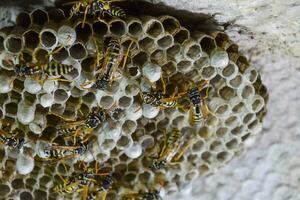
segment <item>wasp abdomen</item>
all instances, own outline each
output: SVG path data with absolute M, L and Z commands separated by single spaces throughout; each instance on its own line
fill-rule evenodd
M 47 64 L 46 64 L 43 66 L 44 72 L 45 73 L 50 76 L 57 76 L 67 74 L 73 70 L 73 66 L 59 63 L 51 62 Z
M 121 7 L 113 5 L 112 6 L 111 4 L 110 9 L 105 10 L 104 12 L 113 17 L 126 18 L 126 12 Z

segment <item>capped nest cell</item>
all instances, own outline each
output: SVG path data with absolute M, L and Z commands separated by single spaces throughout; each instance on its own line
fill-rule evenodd
M 5 27 L 0 30 L 0 67 L 0 117 L 3 122 L 1 126 L 7 137 L 14 135 L 18 138 L 24 137 L 26 142 L 21 149 L 12 149 L 3 144 L 0 151 L 1 171 L 0 197 L 6 199 L 58 199 L 62 196 L 52 191 L 61 181 L 59 176 L 66 176 L 79 170 L 77 160 L 93 165 L 95 160 L 102 166 L 101 171 L 110 172 L 115 180 L 107 194 L 106 199 L 121 199 L 122 195 L 132 191 L 149 191 L 154 189 L 163 190 L 162 195 L 176 192 L 200 176 L 212 173 L 225 164 L 241 151 L 247 142 L 260 132 L 265 114 L 268 94 L 259 74 L 239 52 L 237 45 L 232 42 L 224 32 L 216 31 L 206 33 L 199 30 L 188 30 L 174 17 L 168 15 L 154 16 L 128 16 L 124 19 L 116 18 L 88 18 L 85 24 L 79 16 L 69 19 L 61 9 L 53 8 L 47 10 L 37 9 L 30 12 L 21 12 L 16 19 L 16 25 L 12 27 Z M 91 134 L 86 153 L 75 158 L 53 162 L 43 159 L 43 146 L 52 144 L 71 145 L 58 132 L 58 124 L 68 121 L 82 119 L 96 107 L 102 107 L 108 116 Z M 201 96 L 208 95 L 200 101 L 207 106 L 208 114 L 199 122 L 190 122 L 190 110 L 194 110 L 187 95 L 183 96 L 178 106 L 167 108 L 144 103 L 141 94 L 145 92 L 162 91 L 166 85 L 166 95 L 174 98 L 178 94 L 187 92 L 189 87 L 207 83 L 200 91 Z M 94 81 L 100 66 L 97 61 L 104 62 L 108 43 L 111 37 L 119 39 L 124 55 L 129 52 L 123 70 L 121 64 L 115 72 L 113 80 L 106 90 L 97 90 L 90 86 L 83 87 L 88 81 Z M 159 153 L 164 144 L 164 135 L 177 128 L 182 135 L 180 143 L 191 144 L 176 163 L 167 164 L 165 168 L 154 170 L 150 169 L 151 158 Z M 40 78 L 41 74 L 33 76 L 16 76 L 14 65 L 29 62 L 41 67 L 52 61 L 73 67 L 58 80 L 47 77 Z M 80 192 L 64 195 L 64 199 L 79 199 Z

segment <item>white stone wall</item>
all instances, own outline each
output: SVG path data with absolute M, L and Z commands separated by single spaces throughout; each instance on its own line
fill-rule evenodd
M 167 199 L 212 200 L 300 200 L 300 98 L 300 74 L 299 70 L 300 64 L 300 2 L 295 0 L 251 0 L 187 0 L 183 1 L 165 0 L 164 2 L 168 5 L 193 11 L 212 14 L 219 13 L 216 17 L 220 22 L 232 21 L 233 25 L 228 27 L 227 32 L 238 45 L 242 51 L 260 71 L 264 83 L 270 91 L 270 97 L 268 108 L 268 113 L 264 123 L 262 134 L 255 140 L 251 146 L 238 157 L 216 173 L 210 176 L 201 178 L 194 183 L 191 189 L 189 188 L 176 197 L 171 197 Z

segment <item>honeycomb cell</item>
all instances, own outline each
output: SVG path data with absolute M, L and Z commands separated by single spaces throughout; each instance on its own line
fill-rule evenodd
M 25 200 L 33 200 L 33 197 L 30 192 L 24 191 L 20 193 L 20 199 Z
M 128 25 L 128 32 L 131 36 L 135 37 L 139 37 L 138 38 L 142 35 L 143 35 L 143 29 L 141 21 L 137 19 L 132 19 L 134 20 L 129 21 L 127 27 Z
M 181 28 L 174 36 L 174 42 L 181 44 L 186 40 L 189 39 L 190 35 L 190 33 L 187 29 L 183 28 Z
M 163 76 L 169 76 L 167 77 L 174 75 L 176 73 L 177 67 L 176 63 L 171 61 L 162 66 L 162 72 Z
M 82 24 L 84 22 L 78 21 L 78 22 L 75 26 L 76 36 L 77 40 L 82 41 L 84 41 L 81 43 L 83 43 L 87 42 L 90 36 L 91 34 L 92 36 L 93 31 L 92 27 L 89 23 L 85 23 L 83 27 Z
M 45 11 L 41 9 L 35 9 L 35 10 L 31 12 L 30 16 L 31 18 L 31 22 L 34 24 L 39 25 L 43 25 L 47 23 L 48 23 L 49 17 L 48 18 L 48 13 Z
M 154 39 L 157 38 L 161 37 L 164 33 L 164 30 L 162 25 L 161 22 L 155 19 L 151 18 L 145 18 L 145 19 L 141 21 L 144 21 L 144 27 L 143 27 L 145 34 Z
M 10 188 L 8 185 L 2 184 L 0 186 L 0 193 L 2 197 L 4 197 L 8 194 L 9 194 L 11 189 Z
M 65 19 L 65 15 L 63 11 L 63 10 L 56 8 L 51 8 L 48 12 L 49 20 L 51 20 L 55 22 L 56 23 L 60 23 L 61 21 Z
M 161 38 L 158 40 L 157 39 L 157 44 L 160 48 L 164 50 L 167 49 L 173 45 L 173 37 L 170 35 L 165 35 L 165 36 Z
M 103 36 L 107 34 L 108 30 L 108 24 L 101 20 L 97 21 L 96 20 L 93 24 L 93 32 L 98 35 L 101 36 Z
M 24 42 L 21 36 L 15 35 L 10 35 L 6 37 L 4 41 L 4 47 L 8 52 L 13 54 L 17 54 L 21 52 L 24 46 Z
M 167 56 L 165 52 L 165 51 L 159 49 L 155 51 L 154 51 L 150 56 L 151 61 L 154 63 L 156 63 L 161 66 L 165 64 L 167 61 Z
M 71 48 L 70 46 L 69 52 L 70 56 L 76 60 L 84 59 L 87 55 L 87 53 L 86 49 L 82 43 L 78 42 L 79 43 L 75 43 Z
M 216 47 L 216 45 L 214 39 L 210 37 L 203 37 L 200 42 L 200 46 L 201 46 L 203 51 L 204 51 L 208 54 L 210 55 L 212 52 Z
M 145 38 L 139 41 L 139 46 L 145 51 L 149 52 L 153 52 L 156 48 L 155 43 L 153 39 L 149 37 L 145 37 Z
M 53 52 L 56 52 L 52 54 L 53 60 L 59 63 L 60 63 L 65 60 L 69 57 L 69 53 L 67 49 L 63 47 L 58 47 L 54 48 Z
M 109 29 L 110 33 L 117 36 L 121 36 L 125 34 L 126 34 L 127 30 L 126 29 L 126 25 L 124 21 L 123 20 L 115 19 L 114 19 L 109 22 Z
M 192 64 L 190 61 L 187 60 L 184 60 L 180 61 L 177 65 L 178 72 L 179 71 L 184 73 L 187 72 L 191 70 Z
M 40 34 L 39 39 L 40 37 L 40 42 L 44 48 L 51 49 L 53 49 L 57 44 L 58 43 L 57 34 L 53 29 L 45 29 L 41 31 Z
M 29 13 L 23 11 L 21 12 L 17 15 L 16 21 L 16 25 L 21 27 L 26 28 L 30 26 L 31 24 L 31 18 Z
M 27 31 L 23 34 L 25 45 L 25 47 L 31 49 L 35 49 L 39 44 L 39 33 L 37 31 L 33 30 L 29 30 Z

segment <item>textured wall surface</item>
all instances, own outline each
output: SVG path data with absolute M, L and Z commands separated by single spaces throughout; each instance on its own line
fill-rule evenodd
M 226 31 L 239 46 L 244 53 L 261 72 L 263 80 L 270 92 L 270 98 L 267 117 L 264 122 L 262 134 L 256 138 L 248 149 L 226 166 L 213 175 L 200 179 L 194 183 L 190 191 L 189 187 L 178 199 L 184 199 L 185 193 L 193 195 L 187 199 L 204 200 L 300 200 L 300 161 L 299 156 L 300 144 L 300 131 L 299 94 L 300 74 L 299 70 L 300 64 L 300 6 L 299 1 L 259 0 L 250 1 L 242 0 L 207 0 L 181 1 L 167 0 L 163 1 L 168 5 L 198 12 L 213 14 L 217 13 L 216 18 L 221 22 L 230 22 L 234 23 L 228 26 Z
M 300 114 L 299 110 L 300 88 L 296 86 L 300 84 L 300 44 L 300 4 L 298 0 L 254 0 L 250 1 L 246 0 L 164 0 L 166 4 L 173 7 L 204 13 L 216 14 L 216 19 L 223 23 L 231 22 L 227 27 L 226 31 L 255 66 L 260 70 L 264 84 L 268 87 L 270 94 L 268 109 L 268 114 L 264 122 L 263 131 L 241 155 L 233 160 L 225 167 L 214 174 L 197 180 L 193 185 L 180 192 L 179 197 L 171 197 L 167 199 L 227 200 L 300 200 L 300 160 L 299 156 L 300 148 Z M 2 21 L 6 23 L 13 13 L 1 12 Z M 159 1 L 152 1 L 158 4 Z

